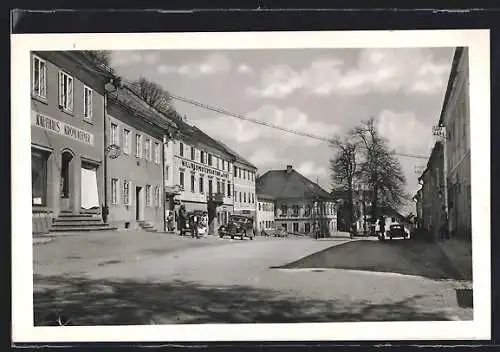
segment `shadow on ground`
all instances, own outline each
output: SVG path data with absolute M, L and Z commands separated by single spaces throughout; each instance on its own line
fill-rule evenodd
M 92 280 L 80 277 L 35 277 L 34 309 L 35 325 L 40 326 L 48 315 L 61 312 L 70 319 L 72 325 L 118 325 L 218 323 L 282 323 L 305 322 L 402 321 L 439 321 L 448 320 L 444 313 L 435 311 L 429 312 L 419 311 L 415 306 L 415 301 L 421 297 L 415 296 L 402 301 L 383 304 L 373 304 L 363 301 L 310 300 L 298 299 L 294 296 L 286 297 L 279 292 L 242 286 L 229 286 L 223 287 L 205 286 L 190 282 L 177 281 L 166 283 L 140 282 L 127 280 L 123 281 Z
M 330 268 L 387 272 L 421 276 L 434 279 L 472 280 L 472 275 L 463 278 L 437 243 L 431 242 L 399 240 L 391 241 L 381 241 L 359 240 L 332 247 L 279 267 L 284 269 L 295 268 Z

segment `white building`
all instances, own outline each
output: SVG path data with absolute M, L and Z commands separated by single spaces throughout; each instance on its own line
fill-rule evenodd
M 246 214 L 255 216 L 256 214 L 257 204 L 256 189 L 255 185 L 257 168 L 236 154 L 236 159 L 233 166 L 233 173 L 232 171 L 234 186 L 234 191 L 233 195 L 234 199 L 234 214 Z
M 261 231 L 271 230 L 275 228 L 275 217 L 274 198 L 270 196 L 263 194 L 257 194 L 257 207 L 256 218 L 257 228 L 260 234 Z

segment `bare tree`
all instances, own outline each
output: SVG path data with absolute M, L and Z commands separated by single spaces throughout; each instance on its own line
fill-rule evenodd
M 349 230 L 352 225 L 354 219 L 353 206 L 353 192 L 354 182 L 358 174 L 357 161 L 356 155 L 358 151 L 356 142 L 351 139 L 344 137 L 336 136 L 331 140 L 330 145 L 336 152 L 334 157 L 330 161 L 330 166 L 331 176 L 334 188 L 342 190 L 347 192 L 347 215 Z
M 114 72 L 114 70 L 111 66 L 111 51 L 101 50 L 102 51 L 96 50 L 92 51 L 82 51 L 86 54 L 93 60 L 96 64 L 101 65 L 111 70 L 111 72 Z
M 405 193 L 404 188 L 406 184 L 406 180 L 400 163 L 396 156 L 394 151 L 389 149 L 388 140 L 380 135 L 375 125 L 375 120 L 371 117 L 368 121 L 364 121 L 350 132 L 350 136 L 356 139 L 362 150 L 362 159 L 360 163 L 360 176 L 364 183 L 368 185 L 372 194 L 372 219 L 377 218 L 379 207 L 390 207 L 395 208 L 400 206 L 404 201 L 407 195 Z
M 131 89 L 132 89 L 148 104 L 171 119 L 182 120 L 182 116 L 180 116 L 174 108 L 171 103 L 171 97 L 168 91 L 166 90 L 160 85 L 154 82 L 148 80 L 144 77 L 141 77 L 131 85 Z

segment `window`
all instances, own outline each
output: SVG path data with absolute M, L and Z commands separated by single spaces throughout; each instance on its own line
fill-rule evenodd
M 221 185 L 221 189 L 220 192 L 222 195 L 223 196 L 224 196 L 226 187 L 226 185 L 225 181 L 222 181 Z
M 293 216 L 297 217 L 299 214 L 299 206 L 297 205 L 293 205 L 292 210 L 293 208 Z
M 217 156 L 216 158 L 216 168 L 219 169 L 220 167 L 220 160 Z
M 123 145 L 124 153 L 126 154 L 130 154 L 130 131 L 126 129 L 124 129 L 123 134 Z
M 310 224 L 311 223 L 305 223 L 304 226 L 305 233 L 309 233 L 311 229 Z
M 84 113 L 83 111 L 84 118 L 91 119 L 92 119 L 93 106 L 92 97 L 92 89 L 86 86 L 84 86 Z
M 281 207 L 281 216 L 283 216 L 283 217 L 287 215 L 288 209 L 287 210 L 287 205 L 283 204 Z
M 145 144 L 145 148 L 146 160 L 150 161 L 151 159 L 151 140 L 148 138 L 146 138 Z
M 225 160 L 222 160 L 222 170 L 225 171 L 225 164 L 226 164 Z
M 111 123 L 110 132 L 110 140 L 111 144 L 114 144 L 119 145 L 119 134 L 118 125 Z
M 212 166 L 212 155 L 210 154 L 208 154 L 208 165 L 211 166 Z
M 179 176 L 179 183 L 181 187 L 182 191 L 184 188 L 184 172 L 182 171 L 180 171 Z
M 246 176 L 247 170 L 243 170 L 243 179 L 246 179 Z
M 184 144 L 181 142 L 179 145 L 179 154 L 182 158 L 184 155 Z
M 242 200 L 242 194 L 243 193 L 239 192 L 239 201 L 241 204 Z
M 227 196 L 230 197 L 231 195 L 231 185 L 229 182 L 227 185 Z
M 311 205 L 306 205 L 306 206 L 304 210 L 304 215 L 305 217 L 309 217 L 311 214 Z
M 32 88 L 33 90 L 33 94 L 37 96 L 42 98 L 46 98 L 46 62 L 43 60 L 33 55 L 33 84 Z
M 191 174 L 191 192 L 193 192 L 194 194 L 195 190 L 195 175 L 193 174 Z
M 235 165 L 233 168 L 234 173 L 233 174 L 234 177 L 237 177 L 237 168 Z
M 256 203 L 255 202 L 254 194 L 253 193 L 251 194 L 252 198 L 252 204 Z
M 73 111 L 73 78 L 64 72 L 59 71 L 59 106 L 68 111 Z
M 124 180 L 123 183 L 123 204 L 126 205 L 130 205 L 130 182 L 126 180 Z
M 208 184 L 208 192 L 210 196 L 213 192 L 213 180 L 209 179 Z
M 151 185 L 146 185 L 146 206 L 150 207 L 151 205 L 151 195 L 152 197 L 151 190 L 152 192 Z
M 199 191 L 200 193 L 204 193 L 204 179 L 205 178 L 201 177 L 199 179 Z
M 242 176 L 241 171 L 242 171 L 239 167 L 238 172 L 238 176 L 241 180 Z
M 160 188 L 159 186 L 155 186 L 155 207 L 159 208 L 161 204 L 161 197 Z
M 157 142 L 155 142 L 154 148 L 155 162 L 156 164 L 160 164 L 160 144 Z
M 205 153 L 204 151 L 200 151 L 200 163 L 204 164 L 205 162 Z
M 258 203 L 258 210 L 261 211 L 261 203 Z
M 142 154 L 142 136 L 138 134 L 136 134 L 136 152 L 135 154 L 137 158 L 141 158 Z
M 217 179 L 216 184 L 217 193 L 220 193 L 221 188 L 221 184 L 219 180 L 218 181 Z
M 191 160 L 195 160 L 195 149 L 192 145 L 191 148 Z
M 299 231 L 299 224 L 297 223 L 293 223 L 293 232 L 295 232 L 295 233 Z
M 118 203 L 118 179 L 114 178 L 112 179 L 111 180 L 111 202 L 114 206 L 115 205 Z
M 245 191 L 243 194 L 243 200 L 245 204 L 246 202 L 246 195 L 247 195 Z
M 48 154 L 38 150 L 32 149 L 31 153 L 32 173 L 32 205 L 39 205 L 43 206 L 46 205 L 47 183 L 47 160 Z

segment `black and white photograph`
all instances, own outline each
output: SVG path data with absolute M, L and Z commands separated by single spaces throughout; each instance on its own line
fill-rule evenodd
M 490 334 L 489 125 L 489 31 L 474 30 L 428 31 L 316 32 L 34 35 L 13 35 L 12 143 L 13 157 L 13 316 L 18 338 L 25 341 L 156 340 L 291 340 L 484 339 Z

